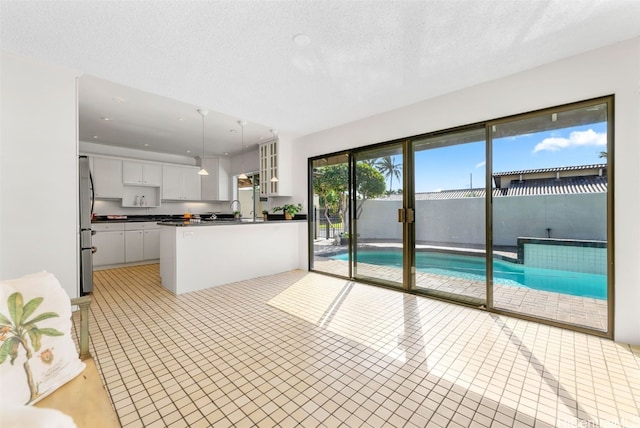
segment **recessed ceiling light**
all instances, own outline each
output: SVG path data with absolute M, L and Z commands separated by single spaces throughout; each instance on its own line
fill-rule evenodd
M 178 117 L 177 120 L 180 121 L 184 121 L 184 118 L 182 117 Z
M 225 152 L 224 155 L 227 156 L 230 154 L 227 152 Z
M 147 143 L 145 143 L 144 146 L 147 147 L 150 145 Z
M 186 153 L 191 153 L 191 151 L 190 150 L 186 150 Z
M 123 98 L 115 97 L 111 99 L 113 100 L 112 101 L 116 102 L 117 103 L 121 103 L 125 101 Z
M 311 40 L 309 36 L 305 34 L 300 33 L 293 36 L 293 40 L 295 44 L 302 47 L 310 44 Z
M 102 120 L 106 121 L 110 121 L 113 119 L 109 117 L 101 117 Z
M 99 138 L 96 134 L 95 136 L 94 134 L 93 139 L 98 139 Z

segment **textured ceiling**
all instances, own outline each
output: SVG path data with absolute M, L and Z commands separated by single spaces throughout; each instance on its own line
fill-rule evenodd
M 351 1 L 1 1 L 1 46 L 4 50 L 73 68 L 89 75 L 182 102 L 189 106 L 202 106 L 256 124 L 256 134 L 274 127 L 284 133 L 303 135 L 376 114 L 640 35 L 640 0 L 566 0 Z M 302 47 L 293 41 L 294 34 L 306 34 L 310 43 Z M 195 134 L 186 140 L 198 142 Z

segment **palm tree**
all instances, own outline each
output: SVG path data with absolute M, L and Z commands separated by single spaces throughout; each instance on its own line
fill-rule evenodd
M 23 295 L 17 291 L 8 297 L 7 303 L 10 319 L 0 313 L 0 340 L 2 344 L 0 348 L 0 364 L 4 363 L 9 356 L 11 366 L 18 356 L 19 347 L 22 346 L 26 353 L 26 359 L 23 365 L 25 371 L 30 392 L 30 398 L 26 405 L 38 397 L 38 388 L 33 378 L 29 362 L 33 355 L 33 351 L 37 352 L 41 348 L 42 336 L 62 336 L 63 333 L 53 328 L 37 328 L 36 323 L 59 315 L 53 312 L 45 312 L 27 321 L 44 299 L 40 297 L 35 298 L 23 305 Z M 54 357 L 49 350 L 46 358 Z
M 385 156 L 376 162 L 375 166 L 384 176 L 390 180 L 389 188 L 389 192 L 393 191 L 392 190 L 393 179 L 394 175 L 398 180 L 401 180 L 402 174 L 402 163 L 395 164 L 395 159 L 391 156 Z

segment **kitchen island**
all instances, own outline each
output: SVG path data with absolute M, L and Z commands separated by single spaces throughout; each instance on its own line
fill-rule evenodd
M 174 293 L 179 294 L 225 284 L 307 267 L 307 222 L 303 220 L 252 222 L 237 220 L 227 221 L 214 221 L 195 223 L 187 221 L 167 221 L 158 223 L 160 227 L 160 273 L 163 286 Z

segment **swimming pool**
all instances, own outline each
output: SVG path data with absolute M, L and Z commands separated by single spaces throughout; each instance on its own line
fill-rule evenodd
M 493 263 L 494 277 L 494 284 L 515 286 L 605 300 L 607 296 L 607 277 L 603 275 L 548 269 L 536 268 L 494 259 Z M 485 257 L 479 257 L 446 253 L 416 252 L 416 271 L 437 274 L 472 280 L 486 281 Z M 358 251 L 358 262 L 384 266 L 402 267 L 402 253 L 395 251 Z M 337 260 L 348 260 L 348 253 L 343 253 L 331 257 Z

